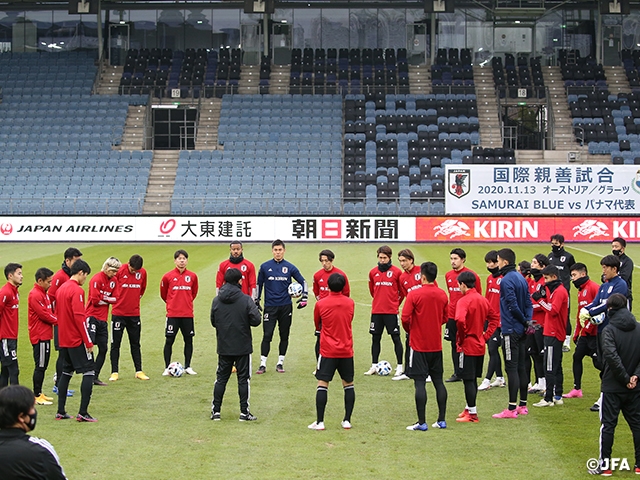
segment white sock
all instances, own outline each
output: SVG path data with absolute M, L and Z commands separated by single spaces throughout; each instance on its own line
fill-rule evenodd
M 546 390 L 546 378 L 542 377 L 544 378 L 539 379 L 538 382 L 538 383 L 541 388 Z
M 376 365 L 376 363 L 372 363 L 372 368 L 376 368 L 377 363 Z
M 285 358 L 285 356 L 283 355 L 279 355 L 278 360 L 278 364 L 283 365 Z
M 569 335 L 567 335 L 565 339 L 565 342 L 564 343 L 568 345 L 569 343 L 570 345 L 571 336 Z
M 403 366 L 402 364 L 398 364 L 396 369 L 396 373 L 399 374 L 403 373 L 404 369 L 403 370 Z
M 267 358 L 268 357 L 264 356 L 259 357 L 261 358 L 260 362 L 260 366 L 262 366 L 266 367 L 267 363 Z
M 477 407 L 469 407 L 469 413 L 472 414 L 477 414 Z

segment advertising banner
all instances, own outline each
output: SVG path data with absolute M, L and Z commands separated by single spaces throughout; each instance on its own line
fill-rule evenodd
M 518 242 L 548 242 L 551 235 L 558 233 L 563 234 L 568 242 L 607 242 L 616 237 L 622 237 L 630 241 L 640 240 L 640 218 L 636 217 L 518 217 L 514 216 L 504 217 L 474 217 L 453 216 L 449 217 L 424 217 L 416 218 L 416 242 L 434 242 L 455 240 L 457 242 Z
M 446 165 L 445 176 L 445 206 L 447 214 L 486 215 L 548 215 L 552 214 L 571 215 L 629 215 L 640 211 L 640 186 L 640 170 L 638 166 L 628 165 L 565 165 Z

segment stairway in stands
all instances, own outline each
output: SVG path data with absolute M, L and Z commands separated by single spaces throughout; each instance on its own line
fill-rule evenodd
M 149 176 L 149 180 L 143 207 L 143 214 L 169 214 L 171 210 L 171 198 L 173 194 L 178 163 L 179 154 L 179 150 L 155 150 L 154 156 Z
M 565 88 L 560 69 L 558 66 L 549 66 L 543 68 L 543 79 L 548 91 L 549 101 L 553 109 L 554 127 L 554 142 L 556 150 L 567 151 L 576 151 L 582 156 L 587 155 L 586 148 L 584 153 L 580 152 L 582 150 L 575 138 L 572 125 L 572 120 L 570 112 Z
M 270 94 L 289 94 L 289 84 L 291 67 L 288 65 L 271 65 L 270 86 L 269 90 Z
M 124 66 L 109 66 L 104 61 L 100 71 L 100 77 L 97 89 L 97 94 L 102 95 L 111 95 L 118 94 L 118 87 L 124 70 Z
M 222 147 L 218 147 L 218 129 L 220 121 L 220 113 L 222 100 L 217 98 L 202 98 L 199 115 L 199 120 L 196 131 L 196 137 L 195 148 L 198 150 L 214 150 Z
M 431 94 L 432 90 L 430 68 L 428 65 L 409 65 L 409 71 L 410 93 L 413 94 Z
M 238 94 L 259 94 L 260 65 L 243 65 L 241 69 L 240 75 L 240 79 L 238 85 Z
M 502 137 L 499 116 L 498 116 L 496 95 L 492 69 L 487 66 L 484 67 L 476 65 L 473 68 L 473 73 L 476 92 L 479 125 L 480 141 L 481 146 L 487 148 L 502 148 Z

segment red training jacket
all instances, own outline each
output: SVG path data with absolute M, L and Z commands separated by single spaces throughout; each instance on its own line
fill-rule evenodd
M 495 277 L 490 273 L 487 279 L 486 286 L 485 297 L 489 302 L 491 306 L 496 312 L 500 312 L 500 285 L 502 278 L 502 276 Z
M 123 264 L 115 276 L 116 284 L 116 302 L 112 307 L 112 315 L 118 316 L 135 317 L 140 317 L 140 301 L 146 290 L 147 284 L 147 271 L 143 268 L 132 274 L 129 268 L 129 264 Z
M 400 284 L 402 288 L 403 294 L 406 297 L 409 292 L 415 289 L 422 287 L 421 274 L 421 270 L 419 266 L 415 265 L 409 272 L 402 271 L 400 278 Z
M 449 307 L 448 318 L 453 319 L 455 318 L 456 304 L 463 295 L 460 291 L 457 280 L 458 275 L 463 272 L 469 271 L 475 275 L 476 279 L 476 289 L 481 296 L 482 294 L 481 280 L 476 273 L 464 266 L 460 271 L 450 270 L 445 275 L 445 277 L 449 294 Z
M 19 299 L 18 288 L 11 283 L 7 282 L 0 290 L 0 339 L 17 339 L 19 322 Z
M 355 304 L 353 300 L 345 295 L 341 292 L 331 292 L 322 298 L 315 304 L 314 311 L 314 321 L 317 332 L 321 327 L 320 344 L 320 356 L 327 358 L 349 358 L 354 356 L 353 345 L 352 324 L 354 316 L 354 310 Z
M 88 321 L 85 306 L 85 294 L 83 288 L 73 279 L 63 284 L 58 290 L 56 298 L 57 303 L 58 333 L 59 346 L 63 348 L 72 348 L 80 346 L 84 344 L 85 348 L 89 348 L 93 347 L 88 330 Z
M 167 317 L 188 318 L 194 318 L 193 302 L 197 295 L 198 291 L 198 279 L 195 273 L 186 269 L 181 274 L 177 267 L 166 273 L 162 278 L 160 286 L 160 293 L 161 297 L 166 304 L 166 309 Z
M 51 302 L 47 293 L 40 285 L 36 283 L 28 295 L 28 327 L 31 345 L 35 345 L 40 341 L 47 341 L 52 339 L 53 325 L 57 324 L 57 317 L 53 314 Z
M 456 343 L 457 345 L 457 351 L 469 356 L 484 356 L 486 341 L 490 338 L 499 324 L 500 318 L 499 313 L 492 308 L 488 300 L 475 290 L 468 290 L 457 303 L 455 317 L 457 329 Z M 485 321 L 489 321 L 485 332 L 484 328 Z
M 216 288 L 219 289 L 224 283 L 224 275 L 228 269 L 235 268 L 239 270 L 242 274 L 242 283 L 241 288 L 242 292 L 254 298 L 257 296 L 256 284 L 256 273 L 254 264 L 244 258 L 240 263 L 234 264 L 228 259 L 220 263 L 216 277 Z
M 409 341 L 411 349 L 418 352 L 437 352 L 442 351 L 442 325 L 446 323 L 448 312 L 448 299 L 446 293 L 434 284 L 424 284 L 421 288 L 413 290 L 408 294 L 402 311 L 402 326 L 409 334 Z
M 539 302 L 542 307 L 546 312 L 546 318 L 545 316 L 543 335 L 546 336 L 554 337 L 560 341 L 564 341 L 566 337 L 566 328 L 568 313 L 568 295 L 567 291 L 561 283 L 551 294 L 547 287 L 547 294 L 546 298 L 541 298 Z
M 52 309 L 55 313 L 55 307 L 57 296 L 57 291 L 63 284 L 69 280 L 69 276 L 65 270 L 61 269 L 56 272 L 52 278 L 52 282 L 50 287 L 47 292 L 52 305 Z
M 106 322 L 108 318 L 109 305 L 116 303 L 115 291 L 116 289 L 116 275 L 109 279 L 104 272 L 100 271 L 91 278 L 89 286 L 89 294 L 86 309 L 86 313 L 88 317 L 93 317 L 100 321 Z
M 399 304 L 403 301 L 404 295 L 400 283 L 401 270 L 397 267 L 392 265 L 389 270 L 382 272 L 377 266 L 372 269 L 369 274 L 369 287 L 370 293 L 373 299 L 372 304 L 372 314 L 397 314 L 399 309 Z
M 582 308 L 591 303 L 592 303 L 599 290 L 599 285 L 590 279 L 580 287 L 578 293 L 578 305 L 576 319 L 576 328 L 574 332 L 573 339 L 575 342 L 579 336 L 597 336 L 597 326 L 588 321 L 584 329 L 580 324 L 579 317 L 579 313 Z
M 321 299 L 327 296 L 331 293 L 328 284 L 328 280 L 331 275 L 335 273 L 341 274 L 345 278 L 346 282 L 341 294 L 350 298 L 350 287 L 347 275 L 341 270 L 334 266 L 330 271 L 327 271 L 322 268 L 314 274 L 313 281 L 313 291 L 317 300 Z
M 532 320 L 534 324 L 538 324 L 544 327 L 546 312 L 542 307 L 540 303 L 531 298 L 533 309 Z M 529 286 L 529 291 L 530 295 L 531 295 L 542 288 L 545 288 L 545 284 L 544 277 L 541 276 L 539 280 L 537 281 L 533 278 L 528 282 Z

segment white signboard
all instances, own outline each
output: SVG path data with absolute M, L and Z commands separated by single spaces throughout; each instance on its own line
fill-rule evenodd
M 225 242 L 235 239 L 250 241 L 272 241 L 277 238 L 287 241 L 338 241 L 371 242 L 416 241 L 416 217 L 276 217 L 208 216 L 96 217 L 16 216 L 12 217 L 0 217 L 0 241 L 11 242 L 21 241 L 86 242 Z
M 575 215 L 629 215 L 640 211 L 640 170 L 638 166 L 626 165 L 565 165 L 447 165 L 445 176 L 445 205 L 447 214 L 495 215 L 510 214 L 524 214 L 547 215 L 552 214 Z

